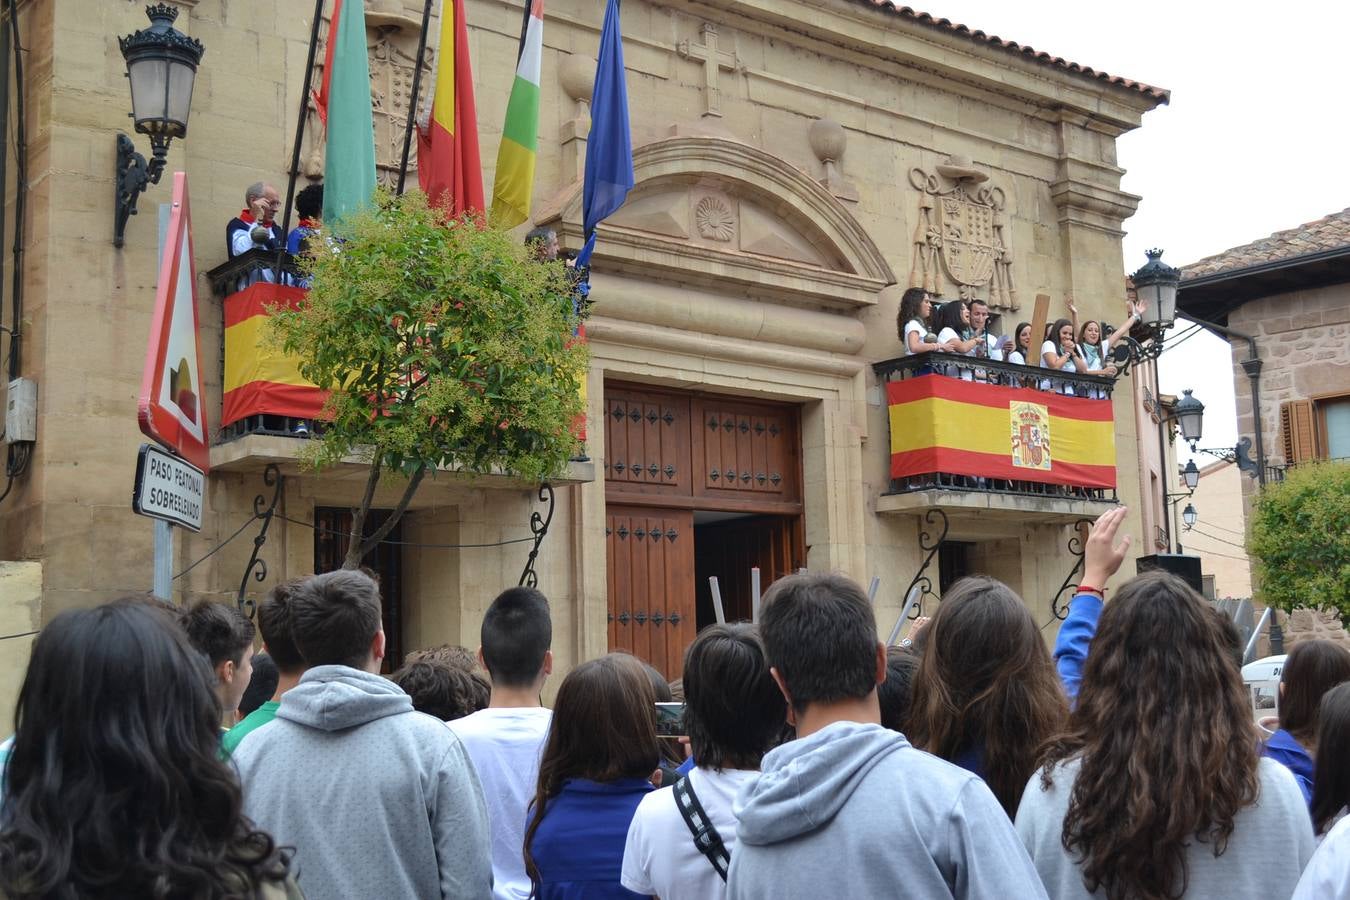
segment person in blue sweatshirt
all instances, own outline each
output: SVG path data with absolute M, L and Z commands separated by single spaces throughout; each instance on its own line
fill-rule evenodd
M 1286 657 L 1281 676 L 1279 708 L 1279 728 L 1264 744 L 1263 755 L 1282 764 L 1293 773 L 1306 801 L 1311 808 L 1315 764 L 1309 749 L 1315 746 L 1318 730 L 1318 712 L 1323 695 L 1333 687 L 1350 680 L 1350 651 L 1338 644 L 1325 640 L 1311 640 L 1297 644 Z
M 902 734 L 882 728 L 876 687 L 886 678 L 886 646 L 878 639 L 872 607 L 860 586 L 841 575 L 804 573 L 778 579 L 763 598 L 760 626 L 771 673 L 785 699 L 798 738 L 771 751 L 763 758 L 761 774 L 743 788 L 734 807 L 739 845 L 731 860 L 727 886 L 728 900 L 820 900 L 827 897 L 906 897 L 920 900 L 1045 899 L 1046 893 L 1006 814 L 983 781 L 967 771 L 913 748 Z
M 651 779 L 659 775 L 653 686 L 641 662 L 629 654 L 611 653 L 578 665 L 564 678 L 556 698 L 550 729 L 541 757 L 537 787 L 524 834 L 524 864 L 536 900 L 626 900 L 643 896 L 621 886 L 622 863 L 628 830 L 642 798 L 655 789 Z

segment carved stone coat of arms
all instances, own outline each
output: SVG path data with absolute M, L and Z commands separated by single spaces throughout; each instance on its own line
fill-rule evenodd
M 919 213 L 913 241 L 914 255 L 909 285 L 942 295 L 946 279 L 954 283 L 957 295 L 963 299 L 986 298 L 991 306 L 1015 310 L 1018 306 L 1012 272 L 1012 257 L 1005 216 L 1006 198 L 1001 188 L 980 184 L 989 177 L 966 165 L 941 165 L 935 175 L 916 167 L 909 172 L 910 184 L 920 192 Z

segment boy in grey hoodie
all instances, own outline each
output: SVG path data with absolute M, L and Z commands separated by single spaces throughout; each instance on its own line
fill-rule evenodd
M 743 790 L 736 805 L 739 846 L 731 858 L 727 900 L 902 896 L 919 900 L 1036 900 L 1047 895 L 1012 825 L 987 787 L 977 776 L 912 747 L 902 735 L 881 728 L 876 686 L 886 678 L 886 648 L 878 639 L 870 602 L 859 586 L 839 575 L 801 574 L 777 580 L 764 597 L 760 626 L 773 676 L 788 703 L 788 717 L 799 737 L 764 756 L 761 776 Z
M 310 668 L 295 687 L 282 696 L 275 719 L 254 731 L 232 756 L 244 787 L 245 813 L 284 846 L 294 846 L 299 883 L 308 900 L 369 900 L 373 898 L 490 898 L 492 878 L 487 814 L 481 787 L 463 745 L 439 720 L 415 711 L 407 694 L 377 674 L 385 651 L 378 590 L 373 580 L 360 572 L 344 570 L 312 577 L 295 590 L 290 599 L 291 636 Z

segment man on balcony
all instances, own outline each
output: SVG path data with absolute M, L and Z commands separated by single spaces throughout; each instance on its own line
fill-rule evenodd
M 280 207 L 279 193 L 275 187 L 264 182 L 256 182 L 247 188 L 245 194 L 246 208 L 228 223 L 226 231 L 227 249 L 230 259 L 257 247 L 274 251 L 284 246 L 285 236 L 280 225 L 274 221 L 275 214 Z

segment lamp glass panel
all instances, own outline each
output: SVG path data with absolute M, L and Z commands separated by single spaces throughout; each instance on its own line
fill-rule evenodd
M 1159 320 L 1165 327 L 1169 327 L 1174 323 L 1176 316 L 1176 303 L 1177 287 L 1175 283 L 1161 283 L 1153 287 L 1158 296 L 1158 307 Z
M 1192 459 L 1187 465 L 1183 471 L 1183 479 L 1188 489 L 1193 490 L 1198 486 L 1199 476 L 1199 471 Z
M 1144 304 L 1144 324 L 1149 326 L 1156 325 L 1160 320 L 1159 295 L 1160 287 L 1156 284 L 1145 284 L 1137 288 L 1137 299 Z
M 186 133 L 192 98 L 195 75 L 194 69 L 186 64 L 175 62 L 169 64 L 168 98 L 166 116 L 168 121 L 166 130 L 174 137 L 182 138 Z
M 166 88 L 169 76 L 167 61 L 161 58 L 139 59 L 127 64 L 132 98 L 133 116 L 137 131 L 144 133 L 159 132 L 165 111 Z
M 1183 437 L 1188 441 L 1198 441 L 1201 437 L 1203 424 L 1203 408 L 1196 411 L 1183 413 L 1178 418 L 1179 426 Z
M 1194 526 L 1197 520 L 1198 516 L 1197 512 L 1193 505 L 1188 505 L 1183 511 L 1183 520 L 1186 526 Z

